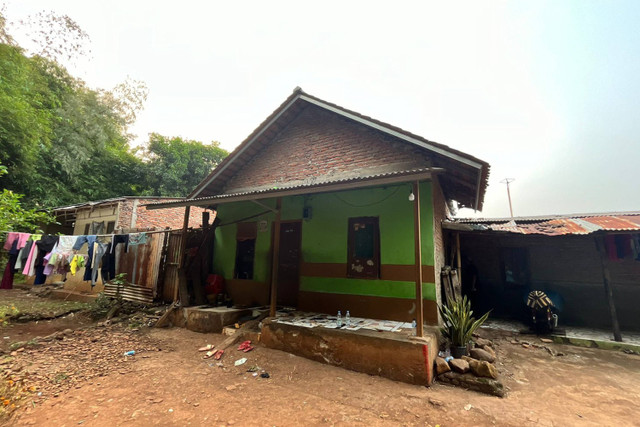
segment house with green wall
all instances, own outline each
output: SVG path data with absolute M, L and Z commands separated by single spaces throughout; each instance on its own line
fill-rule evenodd
M 194 190 L 185 201 L 160 204 L 154 207 L 197 206 L 215 209 L 217 218 L 213 248 L 213 272 L 224 277 L 226 289 L 235 303 L 253 306 L 269 305 L 274 316 L 276 307 L 285 306 L 307 311 L 330 313 L 351 311 L 351 316 L 404 321 L 417 320 L 419 334 L 423 324 L 437 324 L 440 295 L 440 272 L 445 257 L 441 222 L 448 216 L 450 203 L 481 210 L 490 166 L 480 159 L 323 100 L 297 89 L 208 176 Z

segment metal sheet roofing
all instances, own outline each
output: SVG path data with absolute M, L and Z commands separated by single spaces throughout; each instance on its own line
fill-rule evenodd
M 442 172 L 443 168 L 420 168 L 402 171 L 394 171 L 357 177 L 340 178 L 331 180 L 307 182 L 294 185 L 252 189 L 242 192 L 222 194 L 197 198 L 181 200 L 173 202 L 160 202 L 143 205 L 150 209 L 161 209 L 171 207 L 182 206 L 207 205 L 207 201 L 214 205 L 217 202 L 234 201 L 240 199 L 244 199 L 248 196 L 252 199 L 263 199 L 269 197 L 277 197 L 283 193 L 295 191 L 304 194 L 305 190 L 315 189 L 320 191 L 330 191 L 331 186 L 339 184 L 345 184 L 357 182 L 365 182 L 370 181 L 371 185 L 375 185 L 380 179 L 389 178 L 404 178 L 408 181 L 417 176 L 426 174 Z M 328 187 L 324 190 L 323 187 Z
M 500 218 L 490 219 L 478 219 L 466 218 L 447 221 L 442 225 L 446 228 L 462 231 L 489 232 L 501 232 L 521 234 L 535 234 L 552 236 L 569 235 L 585 235 L 597 232 L 627 232 L 640 233 L 640 212 L 623 212 L 621 213 L 582 214 L 530 217 Z

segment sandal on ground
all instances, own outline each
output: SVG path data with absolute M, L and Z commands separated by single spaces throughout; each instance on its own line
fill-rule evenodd
M 209 351 L 213 349 L 215 346 L 212 344 L 207 344 L 207 345 L 198 349 L 199 352 Z
M 217 350 L 214 354 L 213 356 L 215 360 L 220 360 L 224 353 L 224 350 Z
M 203 357 L 204 359 L 208 359 L 212 357 L 217 353 L 213 351 L 208 351 L 208 353 L 207 351 Z
M 249 340 L 247 341 L 245 341 L 240 344 L 237 349 L 239 351 L 243 351 L 247 348 L 251 347 L 251 341 Z

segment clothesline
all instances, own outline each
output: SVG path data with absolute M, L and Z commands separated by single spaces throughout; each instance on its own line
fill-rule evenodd
M 101 237 L 110 237 L 114 235 L 134 234 L 143 233 L 147 234 L 160 233 L 170 232 L 177 231 L 182 231 L 182 229 L 164 229 L 166 230 L 146 231 L 142 231 L 123 233 L 96 234 L 92 236 Z M 6 231 L 0 230 L 0 233 L 19 233 L 16 231 Z M 78 237 L 81 235 L 58 235 L 61 237 L 65 236 L 72 237 Z M 24 233 L 27 234 L 46 234 L 44 233 Z

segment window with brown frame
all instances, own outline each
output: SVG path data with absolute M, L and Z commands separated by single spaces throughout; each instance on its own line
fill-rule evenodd
M 379 217 L 359 217 L 348 219 L 348 261 L 347 276 L 351 278 L 369 278 L 373 279 L 381 277 L 380 276 Z
M 257 222 L 252 222 L 250 223 L 238 223 L 237 228 L 236 241 L 237 239 L 236 257 L 234 273 L 234 278 L 253 280 L 255 251 L 255 244 L 257 236 Z

